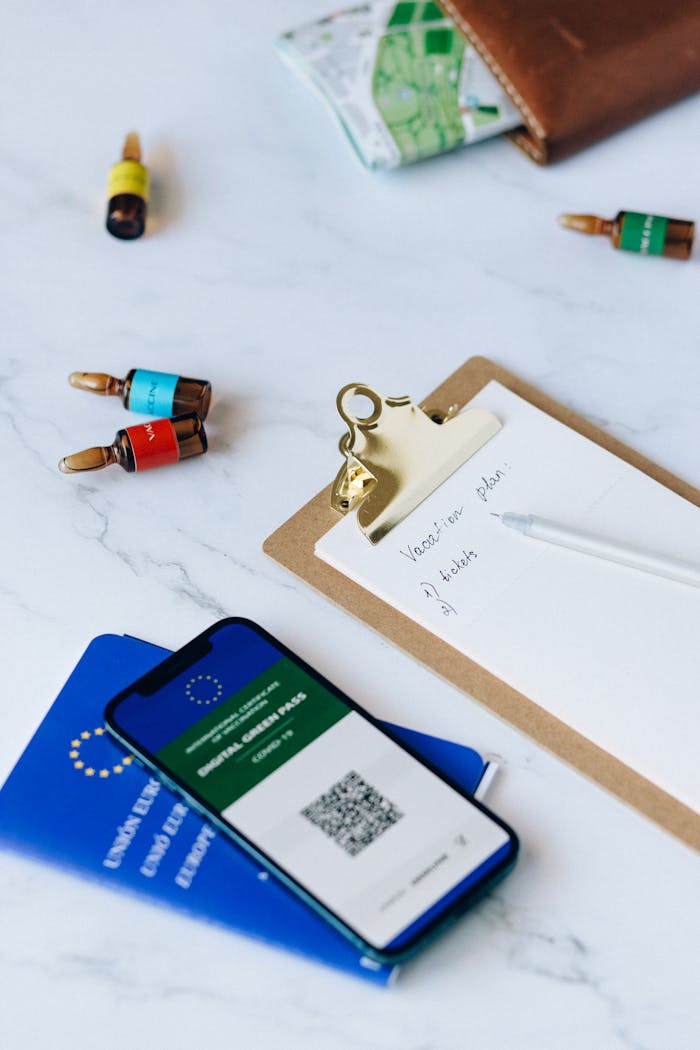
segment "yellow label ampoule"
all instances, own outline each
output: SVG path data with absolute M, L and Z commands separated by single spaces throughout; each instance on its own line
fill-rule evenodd
M 114 236 L 120 239 L 136 239 L 144 233 L 149 193 L 149 177 L 148 172 L 141 162 L 141 149 L 139 135 L 135 132 L 128 132 L 122 152 L 122 160 L 112 167 L 109 174 L 106 228 Z

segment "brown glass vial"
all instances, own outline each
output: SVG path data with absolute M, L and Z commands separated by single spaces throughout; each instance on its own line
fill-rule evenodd
M 142 369 L 131 369 L 123 380 L 105 373 L 87 372 L 73 372 L 69 377 L 70 385 L 102 395 L 120 396 L 125 407 L 131 411 L 160 416 L 172 416 L 194 411 L 204 420 L 209 410 L 211 397 L 211 385 L 208 381 Z
M 59 468 L 64 474 L 97 470 L 112 464 L 118 464 L 128 472 L 135 472 L 175 463 L 182 459 L 205 453 L 208 447 L 207 437 L 200 417 L 194 412 L 170 419 L 158 419 L 119 430 L 112 445 L 93 447 L 63 458 L 59 463 Z
M 149 177 L 148 172 L 141 162 L 141 148 L 139 136 L 136 132 L 130 132 L 126 138 L 122 153 L 122 160 L 110 169 L 108 188 L 108 203 L 106 225 L 108 232 L 118 239 L 129 240 L 138 238 L 144 233 L 149 195 Z
M 615 248 L 645 255 L 659 255 L 680 260 L 690 259 L 694 237 L 695 222 L 621 210 L 613 220 L 606 220 L 594 215 L 565 214 L 558 217 L 560 224 L 566 228 L 587 234 L 608 236 Z

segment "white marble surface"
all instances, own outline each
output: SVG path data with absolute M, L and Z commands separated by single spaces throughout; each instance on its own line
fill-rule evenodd
M 338 426 L 333 397 L 344 382 L 362 379 L 389 393 L 422 396 L 473 352 L 489 355 L 696 485 L 700 482 L 698 450 L 700 265 L 634 257 L 559 230 L 553 219 L 566 208 L 613 214 L 620 206 L 700 219 L 698 191 L 700 98 L 691 99 L 551 170 L 539 170 L 505 142 L 496 141 L 393 175 L 362 172 L 318 101 L 284 69 L 270 46 L 274 33 L 329 9 L 321 0 L 275 0 L 262 5 L 124 0 L 115 6 L 10 0 L 4 6 L 1 77 L 0 200 L 2 343 L 0 355 L 2 675 L 0 777 L 7 773 L 90 638 L 103 631 L 128 632 L 174 648 L 226 613 L 256 618 L 374 712 L 498 753 L 505 767 L 491 803 L 523 836 L 520 866 L 498 891 L 408 969 L 396 987 L 386 992 L 6 854 L 0 857 L 0 1045 L 7 1048 L 250 1046 L 313 1050 L 457 1050 L 476 1045 L 521 1050 L 690 1048 L 697 1036 L 697 857 L 323 600 L 263 556 L 262 539 L 335 474 Z M 206 376 L 215 384 L 208 457 L 136 477 L 115 469 L 81 479 L 57 473 L 60 455 L 105 440 L 128 421 L 120 406 L 69 389 L 67 372 L 92 368 L 124 374 L 132 365 Z M 116 242 L 103 231 L 103 186 L 126 129 L 138 127 L 158 186 L 150 235 L 134 244 Z

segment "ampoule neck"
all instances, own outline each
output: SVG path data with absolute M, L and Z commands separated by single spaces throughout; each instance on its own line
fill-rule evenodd
M 105 373 L 93 372 L 72 372 L 69 377 L 69 382 L 73 387 L 106 396 L 123 396 L 126 380 L 115 377 Z
M 593 214 L 567 214 L 559 215 L 559 223 L 565 228 L 589 235 L 606 235 L 612 237 L 618 228 L 624 213 L 620 213 L 613 219 L 609 220 Z
M 121 458 L 119 448 L 116 441 L 112 446 L 95 446 L 65 457 L 59 462 L 59 469 L 64 473 L 70 474 L 98 470 L 113 464 L 119 463 Z
M 139 134 L 134 131 L 130 131 L 126 136 L 122 152 L 122 159 L 133 161 L 137 163 L 141 163 L 141 146 Z

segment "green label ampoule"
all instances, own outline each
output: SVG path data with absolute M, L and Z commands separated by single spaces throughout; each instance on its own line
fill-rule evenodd
M 559 223 L 566 228 L 590 235 L 607 235 L 615 248 L 644 255 L 655 255 L 682 260 L 690 259 L 694 236 L 694 222 L 637 212 L 620 211 L 613 220 L 606 220 L 594 215 L 566 214 L 559 216 Z

